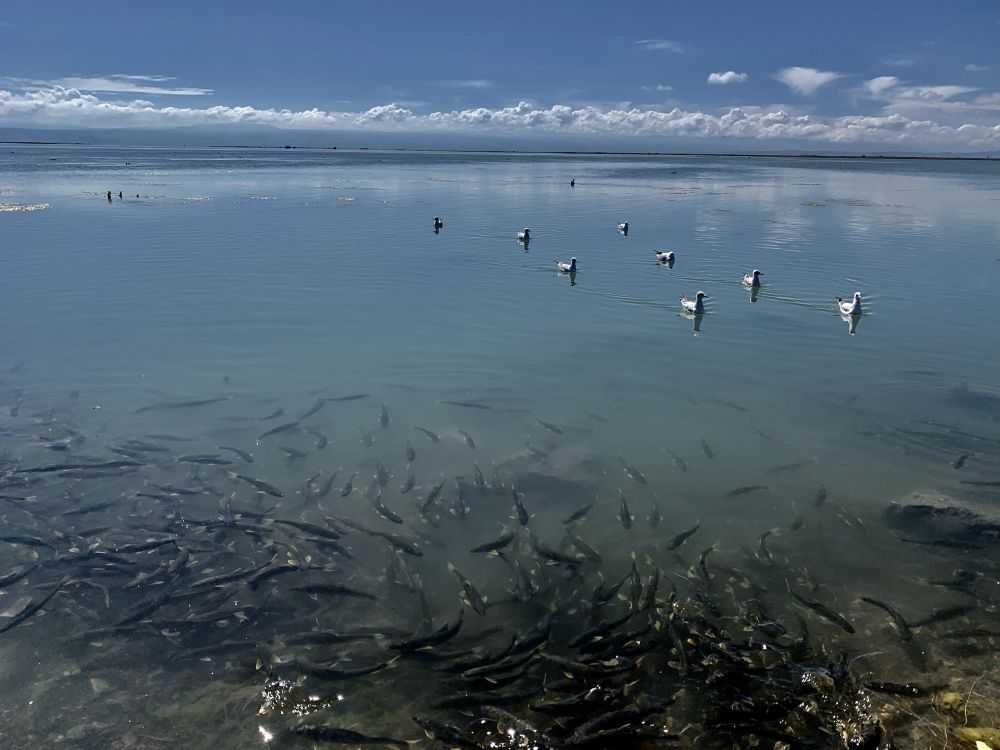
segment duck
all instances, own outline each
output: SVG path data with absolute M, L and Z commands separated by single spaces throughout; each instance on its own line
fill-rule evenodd
M 667 263 L 672 263 L 675 259 L 673 251 L 654 251 L 656 256 L 657 261 Z
M 627 236 L 629 229 L 629 222 L 624 222 L 619 224 L 618 224 L 617 228 L 619 232 L 621 232 Z
M 755 287 L 761 286 L 760 276 L 762 275 L 761 271 L 754 269 L 751 274 L 745 274 L 743 278 L 743 284 L 748 286 Z
M 859 292 L 854 292 L 853 301 L 845 301 L 843 298 L 837 297 L 839 312 L 843 315 L 860 315 L 862 311 L 861 306 L 861 302 L 862 294 Z
M 434 217 L 434 227 L 435 229 L 439 229 L 443 227 L 443 220 L 439 217 Z
M 576 257 L 572 257 L 570 263 L 567 263 L 560 260 L 555 261 L 559 272 L 572 273 L 576 273 L 577 269 L 577 261 Z
M 526 242 L 530 240 L 530 229 L 525 227 L 522 231 L 517 233 L 517 240 L 519 241 Z
M 707 298 L 707 295 L 702 291 L 698 291 L 695 300 L 689 300 L 684 297 L 680 298 L 680 302 L 685 311 L 685 312 L 697 315 L 701 315 L 705 312 L 703 300 Z

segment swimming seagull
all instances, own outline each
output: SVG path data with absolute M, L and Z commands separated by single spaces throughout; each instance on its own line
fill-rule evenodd
M 853 298 L 853 302 L 845 301 L 843 298 L 837 297 L 839 312 L 843 315 L 859 315 L 862 313 L 861 304 L 861 300 L 862 296 L 860 292 L 855 292 Z
M 530 240 L 530 228 L 524 228 L 523 231 L 517 233 L 517 240 L 519 241 L 526 242 Z
M 622 222 L 617 227 L 618 231 L 622 232 L 623 234 L 627 235 L 629 230 L 629 226 L 628 222 Z
M 439 229 L 443 227 L 443 220 L 439 217 L 434 217 L 434 227 L 435 229 Z
M 692 301 L 685 298 L 680 298 L 680 302 L 685 311 L 685 312 L 697 315 L 704 314 L 705 311 L 703 301 L 707 297 L 703 291 L 698 291 L 696 295 L 696 299 Z
M 574 273 L 577 271 L 577 259 L 572 256 L 570 264 L 559 260 L 555 261 L 559 272 Z
M 673 251 L 655 251 L 657 261 L 667 263 L 671 263 L 675 260 Z
M 743 284 L 752 287 L 759 287 L 761 284 L 759 277 L 763 274 L 760 271 L 755 269 L 752 273 L 752 275 L 746 273 L 743 278 Z

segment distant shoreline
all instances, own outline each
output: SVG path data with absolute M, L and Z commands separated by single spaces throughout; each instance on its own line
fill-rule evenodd
M 97 148 L 222 150 L 281 150 L 365 152 L 468 154 L 502 154 L 524 156 L 536 156 L 553 155 L 560 156 L 679 157 L 709 157 L 761 159 L 836 159 L 866 161 L 870 160 L 887 161 L 1000 161 L 993 156 L 858 154 L 763 153 L 755 152 L 677 152 L 637 151 L 540 151 L 504 149 L 383 148 L 322 146 L 220 145 L 189 146 L 117 145 L 107 145 L 76 141 L 18 141 L 0 141 L 0 145 L 90 146 Z

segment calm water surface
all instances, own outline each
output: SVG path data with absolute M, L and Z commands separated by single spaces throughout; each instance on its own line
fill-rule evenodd
M 733 605 L 741 598 L 736 573 L 755 581 L 777 620 L 805 623 L 826 661 L 867 655 L 851 667 L 858 678 L 897 681 L 997 694 L 992 635 L 945 643 L 944 632 L 988 630 L 999 600 L 994 537 L 969 549 L 903 542 L 881 515 L 892 498 L 932 490 L 997 514 L 997 487 L 1000 476 L 1000 305 L 1000 165 L 962 162 L 478 155 L 282 150 L 174 150 L 4 146 L 0 159 L 0 507 L 6 538 L 0 551 L 0 576 L 26 565 L 30 574 L 0 589 L 0 629 L 64 582 L 42 611 L 0 635 L 0 729 L 18 746 L 177 747 L 265 745 L 288 728 L 293 716 L 314 712 L 366 734 L 423 739 L 411 713 L 464 724 L 418 695 L 430 674 L 449 696 L 438 665 L 405 656 L 370 676 L 329 683 L 294 666 L 305 661 L 353 669 L 398 656 L 384 639 L 319 654 L 287 643 L 301 631 L 367 627 L 411 634 L 435 629 L 457 614 L 462 583 L 446 566 L 452 562 L 491 603 L 482 617 L 467 606 L 462 637 L 447 646 L 455 652 L 537 623 L 552 608 L 556 629 L 583 630 L 585 592 L 629 572 L 633 552 L 643 579 L 655 566 L 686 601 L 699 554 L 714 544 L 716 595 Z M 274 520 L 324 524 L 328 516 L 419 539 L 426 554 L 406 562 L 423 581 L 424 600 L 393 582 L 391 542 L 339 525 L 356 557 L 346 558 Z M 375 594 L 376 601 L 297 592 L 317 571 L 189 588 L 200 579 L 270 563 L 330 567 L 322 575 Z M 530 603 L 510 603 L 511 570 L 467 548 L 498 536 L 502 524 L 518 532 L 511 553 L 522 558 L 539 588 Z M 566 567 L 539 559 L 528 532 L 565 551 L 564 517 L 596 496 L 598 502 L 576 529 L 604 558 Z M 912 624 L 948 606 L 969 605 L 961 617 L 922 626 L 903 642 L 886 612 L 859 599 L 888 601 Z M 945 747 L 938 723 L 900 719 L 934 710 L 893 703 L 895 732 Z M 389 476 L 381 497 L 405 522 L 389 522 L 372 508 L 379 463 Z M 789 595 L 826 604 L 854 623 L 852 636 Z M 678 300 L 702 289 L 708 297 L 705 316 L 685 317 Z M 862 291 L 864 315 L 845 320 L 835 301 Z M 704 717 L 679 711 L 657 716 L 673 732 Z M 254 529 L 194 523 L 226 518 L 228 501 Z M 977 582 L 959 590 L 927 583 L 969 570 Z M 107 469 L 26 470 L 115 460 L 139 464 Z M 169 537 L 179 539 L 118 559 L 123 545 Z M 754 296 L 740 281 L 754 267 L 763 271 L 764 287 Z M 263 495 L 231 472 L 266 481 L 285 496 Z M 575 256 L 580 268 L 574 277 L 556 274 L 554 260 Z M 269 685 L 309 694 L 268 704 Z M 516 519 L 511 484 L 532 516 L 526 529 Z M 186 554 L 182 570 L 142 579 Z M 675 535 L 698 524 L 689 542 L 668 550 Z M 533 721 L 540 716 L 513 700 L 506 709 Z M 673 266 L 655 263 L 654 249 L 675 251 Z M 416 507 L 443 480 L 441 497 L 422 511 Z M 321 499 L 314 491 L 339 469 L 334 489 Z M 65 513 L 111 499 L 115 505 L 81 514 Z M 620 489 L 635 520 L 623 529 Z M 173 592 L 147 615 L 135 608 Z M 250 465 L 220 444 L 253 453 Z M 514 239 L 524 226 L 532 230 L 527 247 Z M 233 464 L 191 462 L 208 454 Z M 412 495 L 399 489 L 412 471 Z

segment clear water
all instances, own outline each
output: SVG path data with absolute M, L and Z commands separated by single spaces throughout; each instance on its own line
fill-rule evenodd
M 8 146 L 0 154 L 0 454 L 7 469 L 68 460 L 45 443 L 80 434 L 69 454 L 112 461 L 106 447 L 153 433 L 191 438 L 169 447 L 174 455 L 215 452 L 220 443 L 254 452 L 255 464 L 198 467 L 202 479 L 275 517 L 321 522 L 325 513 L 396 531 L 415 528 L 434 542 L 418 564 L 438 624 L 456 613 L 458 585 L 445 566 L 451 560 L 493 600 L 504 598 L 506 569 L 466 549 L 514 522 L 508 497 L 471 495 L 465 521 L 448 512 L 457 475 L 471 479 L 476 461 L 491 482 L 495 465 L 505 484 L 522 478 L 535 532 L 556 546 L 566 514 L 598 494 L 582 533 L 604 554 L 607 577 L 621 577 L 634 551 L 681 575 L 712 542 L 729 565 L 768 580 L 776 600 L 806 572 L 821 584 L 815 597 L 846 613 L 860 632 L 851 638 L 818 620 L 814 627 L 852 654 L 880 651 L 867 664 L 889 680 L 973 679 L 997 661 L 992 649 L 967 663 L 924 642 L 919 664 L 904 653 L 883 612 L 857 601 L 861 594 L 887 600 L 912 620 L 963 598 L 924 582 L 958 567 L 975 568 L 996 586 L 996 549 L 957 550 L 900 542 L 881 517 L 889 500 L 922 489 L 996 506 L 996 489 L 959 482 L 1000 480 L 1000 305 L 1000 166 L 987 162 L 541 156 L 281 150 L 173 150 Z M 43 613 L 0 636 L 0 713 L 21 743 L 68 735 L 71 746 L 197 746 L 203 732 L 220 731 L 214 746 L 245 746 L 281 729 L 279 711 L 259 718 L 261 674 L 229 657 L 164 663 L 163 650 L 221 638 L 200 633 L 51 649 L 50 639 L 108 623 L 86 586 L 62 590 Z M 0 507 L 9 534 L 113 526 L 93 540 L 141 540 L 165 509 L 134 498 L 150 482 L 182 484 L 193 466 L 161 461 L 132 475 L 96 479 L 48 476 L 26 488 L 49 516 L 68 504 L 124 495 L 131 502 L 88 517 L 57 517 L 48 529 L 18 501 Z M 340 710 L 360 729 L 417 739 L 410 717 L 420 699 L 397 705 L 401 687 L 422 685 L 427 673 L 406 663 L 389 677 L 352 684 Z M 385 597 L 362 617 L 415 631 L 420 620 L 384 591 L 382 546 L 361 536 L 355 576 Z M 377 458 L 392 473 L 383 498 L 407 520 L 402 528 L 379 519 L 363 496 Z M 336 489 L 319 504 L 295 493 L 308 477 L 341 468 L 336 487 L 358 470 L 355 492 L 343 500 Z M 262 431 L 306 412 L 316 400 L 360 393 L 365 399 L 329 402 L 302 423 L 330 440 L 324 449 L 304 430 L 257 440 Z M 426 524 L 409 500 L 447 477 L 439 525 Z M 277 503 L 225 478 L 229 469 L 246 470 L 286 491 Z M 59 553 L 6 542 L 0 572 Z M 836 298 L 863 293 L 864 314 L 852 324 L 837 313 Z M 992 599 L 981 589 L 964 628 L 996 618 Z M 709 296 L 703 319 L 685 317 L 677 299 L 702 290 Z M 239 636 L 281 646 L 279 621 L 239 631 Z M 401 496 L 407 440 L 416 450 L 414 495 Z M 109 580 L 114 613 L 143 598 L 120 588 L 129 578 Z M 43 575 L 3 589 L 0 606 L 38 590 Z M 766 542 L 779 566 L 760 569 L 758 537 L 772 527 L 782 528 Z M 213 405 L 135 412 L 146 405 L 224 397 Z M 218 513 L 219 499 L 186 499 L 189 515 Z M 687 546 L 667 552 L 666 542 L 698 521 L 702 525 Z M 620 487 L 637 519 L 628 531 L 617 522 Z M 753 302 L 741 275 L 760 268 L 765 284 Z M 523 617 L 497 606 L 477 628 Z M 579 259 L 576 277 L 556 274 L 554 259 Z M 656 530 L 646 523 L 655 493 L 664 521 Z M 672 268 L 654 262 L 654 249 L 676 252 Z M 640 485 L 622 472 L 624 458 L 648 480 Z M 730 490 L 751 484 L 767 488 L 730 498 Z M 441 434 L 441 444 L 431 444 L 413 425 Z M 26 495 L 9 475 L 0 492 Z M 386 430 L 376 423 L 383 402 L 392 421 Z M 522 227 L 532 228 L 527 248 L 514 239 Z M 308 452 L 289 461 L 278 445 Z M 821 485 L 831 500 L 812 506 Z

